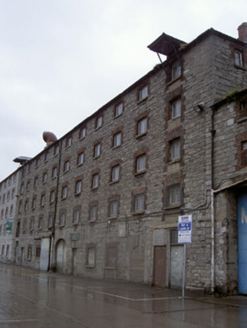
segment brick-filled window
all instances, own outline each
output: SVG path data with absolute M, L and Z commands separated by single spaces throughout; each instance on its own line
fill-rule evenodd
M 88 245 L 87 247 L 86 262 L 86 266 L 90 268 L 91 268 L 95 267 L 96 261 L 96 250 L 95 245 Z
M 138 101 L 141 101 L 148 98 L 149 93 L 148 89 L 148 85 L 143 86 L 140 90 L 139 88 L 138 95 Z
M 113 269 L 117 267 L 118 261 L 118 250 L 117 245 L 113 244 L 109 244 L 108 246 L 107 244 L 106 259 L 106 266 L 107 268 L 111 268 Z
M 118 117 L 123 114 L 123 109 L 124 105 L 123 107 L 123 102 L 120 103 L 115 106 L 114 113 L 114 117 Z

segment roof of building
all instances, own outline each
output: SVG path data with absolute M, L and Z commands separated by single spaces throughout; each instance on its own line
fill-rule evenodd
M 157 53 L 159 53 L 168 56 L 181 48 L 181 46 L 182 46 L 187 44 L 183 41 L 175 38 L 164 33 L 162 35 L 158 37 L 155 41 L 148 46 L 149 49 Z

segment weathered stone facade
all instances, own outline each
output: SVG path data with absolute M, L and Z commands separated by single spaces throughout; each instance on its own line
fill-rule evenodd
M 15 215 L 16 211 L 17 195 L 19 175 L 19 170 L 17 170 L 0 183 L 0 257 L 1 261 L 6 262 L 10 262 L 13 258 L 13 249 L 12 249 L 14 238 L 14 226 L 16 226 L 16 217 Z
M 42 152 L 23 166 L 19 183 L 20 193 L 17 217 L 21 228 L 16 234 L 14 259 L 18 264 L 88 277 L 134 281 L 164 286 L 181 286 L 182 280 L 183 248 L 177 241 L 178 215 L 192 214 L 192 243 L 187 245 L 186 264 L 186 286 L 229 292 L 235 292 L 238 287 L 238 264 L 236 260 L 238 252 L 237 201 L 238 193 L 246 178 L 247 156 L 242 145 L 246 139 L 245 91 L 239 91 L 247 87 L 246 60 L 246 43 L 210 29 L 188 44 L 164 34 L 148 47 L 152 50 L 167 55 L 167 60 L 154 69 Z

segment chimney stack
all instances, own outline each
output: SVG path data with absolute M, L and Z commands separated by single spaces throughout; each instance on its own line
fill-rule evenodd
M 246 43 L 247 43 L 247 22 L 245 22 L 241 24 L 238 28 L 238 32 L 239 36 L 238 39 Z

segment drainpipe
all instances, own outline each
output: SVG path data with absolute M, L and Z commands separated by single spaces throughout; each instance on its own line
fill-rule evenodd
M 214 124 L 214 107 L 211 107 L 212 112 L 211 117 L 211 292 L 214 293 L 215 285 L 215 217 L 214 212 L 215 214 L 214 201 L 214 137 L 215 133 Z
M 54 252 L 55 232 L 55 227 L 57 216 L 57 208 L 58 200 L 59 184 L 61 164 L 62 143 L 62 142 L 60 139 L 58 146 L 59 150 L 58 156 L 57 177 L 56 189 L 55 196 L 54 213 L 52 229 L 52 234 L 50 238 L 49 258 L 48 271 L 54 271 L 55 269 Z

